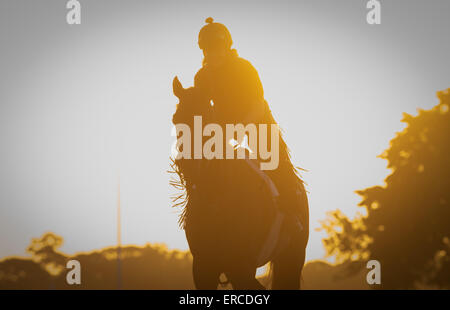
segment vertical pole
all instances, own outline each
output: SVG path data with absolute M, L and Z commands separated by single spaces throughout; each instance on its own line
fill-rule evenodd
M 118 192 L 117 211 L 117 288 L 118 290 L 122 289 L 122 285 L 121 256 L 121 208 L 120 187 L 120 178 L 119 176 L 118 188 Z

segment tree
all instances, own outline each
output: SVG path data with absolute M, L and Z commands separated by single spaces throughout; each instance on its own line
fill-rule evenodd
M 375 259 L 381 262 L 381 287 L 387 289 L 422 287 L 450 288 L 450 164 L 450 89 L 436 93 L 441 102 L 430 110 L 419 110 L 417 117 L 405 113 L 402 121 L 407 124 L 406 128 L 390 141 L 390 146 L 380 157 L 387 160 L 391 173 L 385 180 L 385 186 L 376 186 L 355 192 L 363 198 L 359 205 L 367 210 L 366 215 L 359 214 L 353 221 L 349 219 L 339 211 L 329 213 L 326 220 L 322 222 L 322 228 L 329 236 L 323 241 L 328 255 L 336 257 L 338 261 Z
M 60 274 L 64 268 L 67 260 L 67 256 L 57 250 L 63 243 L 63 238 L 53 233 L 49 232 L 38 238 L 33 238 L 30 245 L 27 247 L 27 252 L 31 254 L 33 261 L 40 264 L 50 275 L 56 276 Z

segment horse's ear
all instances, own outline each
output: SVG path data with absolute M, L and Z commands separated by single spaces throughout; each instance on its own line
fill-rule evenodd
M 185 89 L 183 87 L 177 76 L 173 79 L 173 92 L 176 97 L 181 98 L 182 95 Z

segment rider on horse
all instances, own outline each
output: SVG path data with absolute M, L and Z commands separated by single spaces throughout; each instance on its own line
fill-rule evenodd
M 229 31 L 223 24 L 214 22 L 212 18 L 208 18 L 204 27 L 200 30 L 198 44 L 204 55 L 203 66 L 197 73 L 194 80 L 194 87 L 200 90 L 201 95 L 205 97 L 208 101 L 212 101 L 212 114 L 211 121 L 222 125 L 239 123 L 246 125 L 250 123 L 255 124 L 269 124 L 276 124 L 268 104 L 264 98 L 263 88 L 258 73 L 250 62 L 238 56 L 236 50 L 231 48 L 233 42 Z M 287 214 L 284 218 L 290 231 L 295 234 L 300 234 L 302 229 L 302 222 L 307 221 L 301 207 L 295 203 L 297 195 L 306 195 L 303 184 L 296 169 L 291 162 L 289 151 L 279 131 L 279 164 L 277 169 L 264 171 L 270 178 L 279 192 L 278 203 L 279 209 Z M 270 133 L 265 135 L 270 138 Z

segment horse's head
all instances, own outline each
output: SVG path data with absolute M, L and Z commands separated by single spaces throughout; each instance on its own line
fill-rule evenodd
M 193 122 L 193 116 L 200 116 L 205 117 L 208 113 L 211 108 L 208 100 L 200 93 L 198 89 L 192 87 L 185 89 L 180 82 L 176 76 L 173 81 L 173 93 L 179 100 L 176 111 L 173 116 L 172 121 L 175 124 L 181 123 L 190 124 Z
M 173 93 L 179 99 L 179 103 L 177 104 L 175 113 L 173 115 L 172 120 L 173 124 L 177 126 L 183 124 L 188 126 L 190 130 L 190 141 L 190 151 L 186 150 L 186 152 L 190 152 L 189 158 L 185 157 L 179 158 L 175 162 L 179 174 L 181 173 L 183 179 L 189 183 L 199 183 L 199 176 L 205 176 L 197 171 L 199 171 L 198 161 L 194 160 L 194 151 L 193 147 L 194 143 L 194 116 L 203 116 L 203 121 L 207 122 L 209 118 L 208 116 L 211 106 L 206 98 L 201 93 L 197 88 L 192 87 L 185 89 L 176 76 L 173 81 Z M 185 154 L 186 141 L 182 138 L 179 146 L 177 140 L 177 150 Z M 183 134 L 177 132 L 177 139 L 187 136 L 183 133 Z M 203 146 L 203 137 L 201 137 L 202 141 L 201 142 Z

